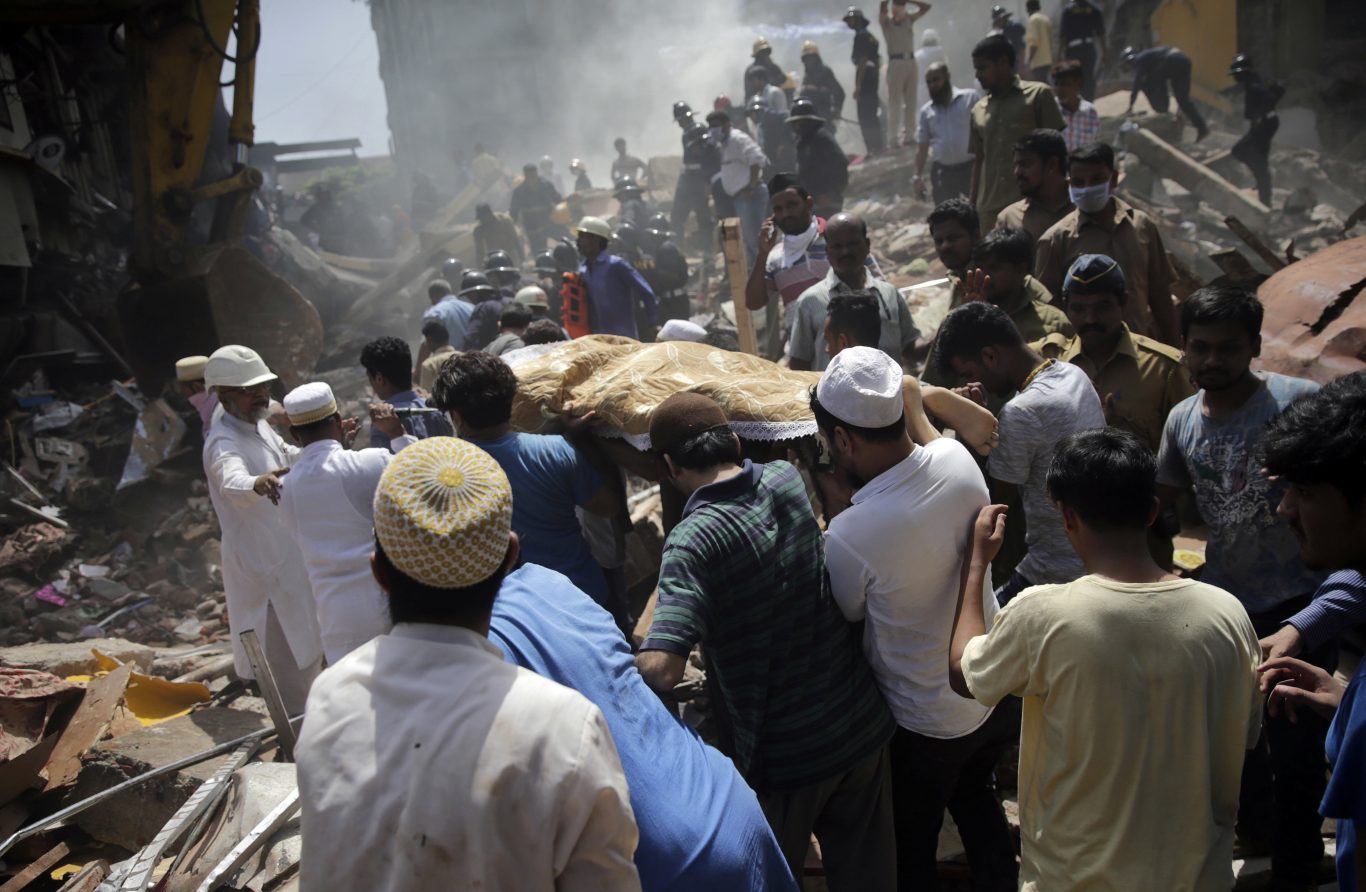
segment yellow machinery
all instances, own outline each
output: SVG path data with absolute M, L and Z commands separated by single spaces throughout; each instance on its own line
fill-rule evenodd
M 312 305 L 243 247 L 242 240 L 253 193 L 262 183 L 261 173 L 245 164 L 247 148 L 253 141 L 254 58 L 260 41 L 259 0 L 7 0 L 0 4 L 0 22 L 36 25 L 121 24 L 128 66 L 134 232 L 130 262 L 133 284 L 120 297 L 120 317 L 129 361 L 145 386 L 156 387 L 180 356 L 210 352 L 221 344 L 240 343 L 255 348 L 289 386 L 311 371 L 322 349 L 322 325 Z M 227 135 L 233 154 L 231 169 L 224 177 L 206 178 L 205 169 L 225 62 L 232 63 L 232 111 Z M 206 240 L 202 224 L 209 206 L 213 213 Z M 236 36 L 235 56 L 228 50 Z

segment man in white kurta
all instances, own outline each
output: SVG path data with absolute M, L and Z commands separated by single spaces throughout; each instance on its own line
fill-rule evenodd
M 392 448 L 348 449 L 355 432 L 343 423 L 333 394 L 327 383 L 315 382 L 302 385 L 285 396 L 283 404 L 291 423 L 292 434 L 303 448 L 282 485 L 279 506 L 284 525 L 303 555 L 314 598 L 325 658 L 332 665 L 358 646 L 390 630 L 391 625 L 384 599 L 369 564 L 374 549 L 373 502 L 378 483 L 394 452 L 417 440 L 405 434 L 397 417 L 388 411 L 371 422 L 378 429 L 387 423 Z
M 288 711 L 293 715 L 302 711 L 309 687 L 321 666 L 322 650 L 310 586 L 301 553 L 284 529 L 277 506 L 281 477 L 299 455 L 298 448 L 285 443 L 265 420 L 269 410 L 268 383 L 276 379 L 254 350 L 231 344 L 212 353 L 205 370 L 205 382 L 218 394 L 225 413 L 210 429 L 202 454 L 210 497 L 221 527 L 221 566 L 236 672 L 244 680 L 255 677 L 238 636 L 246 630 L 255 630 Z
M 494 596 L 519 556 L 518 539 L 511 529 L 512 492 L 503 471 L 487 453 L 457 438 L 433 437 L 411 444 L 391 459 L 377 490 L 373 511 L 376 536 L 375 575 L 387 595 L 396 624 L 391 632 L 368 641 L 322 673 L 313 687 L 296 752 L 302 813 L 301 889 L 305 892 L 495 890 L 526 892 L 611 892 L 641 889 L 633 858 L 638 834 L 619 758 L 602 713 L 579 693 L 508 663 L 487 638 Z

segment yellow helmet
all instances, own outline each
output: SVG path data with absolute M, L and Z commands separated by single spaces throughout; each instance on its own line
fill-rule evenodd
M 765 37 L 759 36 L 754 42 L 752 46 L 752 55 L 756 56 L 762 52 L 772 50 L 772 47 Z
M 819 56 L 820 52 L 816 43 L 812 40 L 805 40 L 801 49 L 801 57 L 804 58 L 812 55 Z

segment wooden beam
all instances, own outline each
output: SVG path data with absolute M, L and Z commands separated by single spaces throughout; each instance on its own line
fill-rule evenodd
M 59 843 L 2 885 L 0 885 L 0 892 L 16 892 L 26 887 L 41 875 L 53 867 L 70 853 L 69 847 L 64 843 Z
M 1263 228 L 1266 224 L 1271 210 L 1252 195 L 1236 186 L 1207 166 L 1197 161 L 1151 132 L 1140 128 L 1125 133 L 1125 147 L 1160 175 L 1176 181 L 1207 204 L 1224 214 L 1241 217 Z
M 1253 250 L 1274 272 L 1283 269 L 1287 264 L 1257 235 L 1235 216 L 1229 215 L 1224 221 L 1227 227 Z
M 736 320 L 737 334 L 741 351 L 758 356 L 757 338 L 754 328 L 752 312 L 746 306 L 745 289 L 748 273 L 745 267 L 745 252 L 740 230 L 740 219 L 732 217 L 721 220 L 722 244 Z

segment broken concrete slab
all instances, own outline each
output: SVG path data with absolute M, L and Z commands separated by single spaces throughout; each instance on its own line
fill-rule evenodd
M 138 671 L 150 674 L 155 656 L 153 648 L 122 639 L 98 638 L 84 641 L 65 643 L 37 643 L 0 649 L 0 666 L 44 671 L 63 678 L 74 675 L 93 675 L 100 667 L 93 651 L 97 650 L 121 662 L 134 664 Z
M 247 712 L 224 708 L 208 708 L 97 745 L 83 758 L 72 801 L 85 798 L 147 771 L 163 766 L 268 726 L 267 718 Z M 75 820 L 80 827 L 96 839 L 134 851 L 149 843 L 185 800 L 230 756 L 224 756 L 154 779 L 88 809 Z
M 1140 128 L 1126 133 L 1126 148 L 1162 176 L 1175 181 L 1224 214 L 1238 217 L 1259 228 L 1265 228 L 1271 211 L 1254 197 L 1240 189 L 1210 168 L 1187 155 L 1151 131 Z

